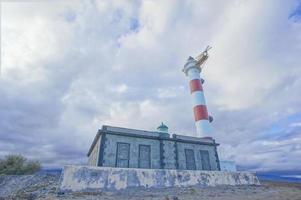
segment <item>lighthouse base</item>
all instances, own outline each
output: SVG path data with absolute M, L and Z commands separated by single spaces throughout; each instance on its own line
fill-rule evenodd
M 197 132 L 197 137 L 204 137 L 212 135 L 210 134 L 212 131 L 208 120 L 200 120 L 196 122 L 195 123 L 195 124 Z
M 233 172 L 211 171 L 189 170 L 177 170 L 155 169 L 118 168 L 105 167 L 74 166 L 70 165 L 64 167 L 60 185 L 60 192 L 76 192 L 95 191 L 118 190 L 132 188 L 158 188 L 177 187 L 200 186 L 236 185 L 260 185 L 257 177 L 253 173 L 247 172 Z

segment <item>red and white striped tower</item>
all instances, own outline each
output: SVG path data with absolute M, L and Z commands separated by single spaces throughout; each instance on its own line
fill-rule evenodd
M 208 46 L 207 49 L 201 54 L 197 57 L 195 58 L 189 57 L 184 67 L 183 71 L 189 79 L 190 91 L 194 101 L 193 109 L 197 134 L 198 137 L 202 137 L 207 136 L 210 132 L 210 127 L 209 123 L 212 121 L 212 117 L 208 115 L 205 98 L 203 90 L 202 84 L 205 80 L 201 79 L 200 74 L 202 71 L 202 66 L 207 59 L 208 55 L 207 50 L 208 52 L 209 48 Z

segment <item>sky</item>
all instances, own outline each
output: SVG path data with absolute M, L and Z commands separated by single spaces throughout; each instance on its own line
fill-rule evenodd
M 220 145 L 218 149 L 220 160 L 233 160 L 241 169 L 256 170 L 301 170 L 301 2 L 294 0 L 230 0 L 226 1 L 212 0 L 108 1 L 89 0 L 83 1 L 60 1 L 56 0 L 24 1 L 1 2 L 1 64 L 0 87 L 0 158 L 8 154 L 22 154 L 31 159 L 40 160 L 45 167 L 58 167 L 67 164 L 87 164 L 86 154 L 98 130 L 104 125 L 108 125 L 155 131 L 162 121 L 168 125 L 171 134 L 194 135 L 196 131 L 194 124 L 192 108 L 193 103 L 189 90 L 187 78 L 181 70 L 189 56 L 197 56 L 208 45 L 212 46 L 209 59 L 201 74 L 205 81 L 203 86 L 209 112 L 214 118 L 211 135 Z

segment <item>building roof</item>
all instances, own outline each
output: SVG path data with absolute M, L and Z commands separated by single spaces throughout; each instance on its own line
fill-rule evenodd
M 102 134 L 110 134 L 124 136 L 139 138 L 152 139 L 159 139 L 190 143 L 193 143 L 207 145 L 212 145 L 217 146 L 220 144 L 215 143 L 214 139 L 210 137 L 205 137 L 203 138 L 195 137 L 180 135 L 174 134 L 173 133 L 171 138 L 169 133 L 154 131 L 149 131 L 134 129 L 118 127 L 116 127 L 104 125 L 97 133 L 89 150 L 87 154 L 88 157 Z

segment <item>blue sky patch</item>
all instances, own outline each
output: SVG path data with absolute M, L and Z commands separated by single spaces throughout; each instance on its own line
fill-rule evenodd
M 139 21 L 138 19 L 134 18 L 133 17 L 130 21 L 130 30 L 136 32 L 138 31 L 140 26 Z
M 289 15 L 289 19 L 293 20 L 295 22 L 300 22 L 301 18 L 301 2 L 294 11 Z

